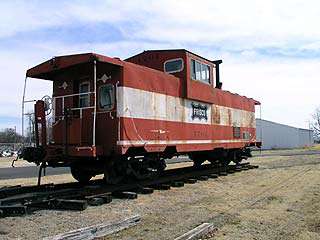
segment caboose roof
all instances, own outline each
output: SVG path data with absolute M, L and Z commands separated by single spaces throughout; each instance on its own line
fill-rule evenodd
M 92 62 L 95 60 L 98 62 L 103 62 L 108 63 L 119 66 L 123 66 L 125 63 L 118 58 L 113 58 L 98 54 L 94 53 L 83 53 L 81 54 L 67 55 L 54 57 L 38 65 L 27 70 L 26 76 L 28 77 L 44 79 L 48 80 L 52 80 L 52 76 L 58 71 L 75 65 Z M 167 49 L 163 50 L 147 50 L 131 57 L 126 59 L 127 60 L 142 54 L 154 52 L 159 52 L 159 53 L 168 51 L 185 52 L 192 54 L 207 61 L 215 63 L 215 61 L 210 60 L 203 57 L 185 49 Z
M 158 53 L 165 52 L 184 52 L 189 53 L 205 60 L 209 62 L 213 62 L 213 63 L 216 61 L 210 60 L 204 57 L 194 53 L 186 49 L 161 49 L 159 50 L 146 50 L 142 52 L 132 56 L 126 59 L 125 60 L 125 61 L 143 54 L 155 52 L 160 52 Z
M 59 70 L 67 68 L 79 64 L 92 62 L 95 60 L 98 62 L 103 62 L 108 63 L 119 66 L 123 66 L 123 62 L 117 58 L 113 58 L 94 53 L 82 53 L 84 54 L 67 55 L 61 56 L 57 56 L 34 67 L 27 70 L 26 76 L 28 77 L 52 80 L 52 75 Z

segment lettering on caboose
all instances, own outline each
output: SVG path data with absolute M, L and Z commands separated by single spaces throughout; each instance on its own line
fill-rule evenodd
M 189 123 L 206 124 L 211 124 L 211 105 L 205 103 L 192 100 L 184 99 L 183 107 L 186 115 L 188 118 L 187 122 Z
M 208 120 L 208 113 L 207 115 L 208 107 L 205 105 L 203 105 L 199 103 L 198 104 L 193 102 L 191 103 L 192 109 L 192 114 L 191 118 L 193 119 L 198 118 L 200 120 L 204 119 L 207 120 Z

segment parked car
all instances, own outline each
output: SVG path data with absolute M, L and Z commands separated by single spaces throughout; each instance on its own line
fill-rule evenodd
M 2 152 L 2 157 L 11 157 L 12 156 L 12 152 L 10 151 L 5 150 L 5 151 Z

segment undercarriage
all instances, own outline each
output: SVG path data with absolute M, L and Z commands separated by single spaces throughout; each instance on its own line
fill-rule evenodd
M 159 153 L 151 153 L 138 156 L 136 155 L 114 155 L 116 156 L 90 158 L 86 157 L 74 157 L 63 155 L 63 151 L 59 147 L 56 151 L 48 150 L 40 146 L 38 147 L 30 147 L 24 148 L 19 157 L 40 166 L 39 179 L 38 184 L 40 184 L 41 171 L 47 167 L 70 167 L 72 176 L 79 182 L 85 184 L 89 182 L 91 178 L 100 174 L 104 174 L 104 179 L 107 184 L 117 184 L 123 182 L 129 182 L 132 180 L 153 179 L 159 177 L 164 171 L 166 167 L 166 161 L 164 160 L 183 154 L 174 154 L 166 155 Z M 216 149 L 212 151 L 206 151 L 185 153 L 193 162 L 194 168 L 199 168 L 205 161 L 209 161 L 214 166 L 219 165 L 226 166 L 233 162 L 239 165 L 242 160 L 252 156 L 250 148 L 243 148 L 241 149 Z

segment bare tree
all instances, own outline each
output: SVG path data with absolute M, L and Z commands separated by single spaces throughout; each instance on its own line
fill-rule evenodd
M 7 129 L 0 130 L 0 143 L 13 143 L 21 141 L 21 137 L 22 138 L 20 134 L 16 133 L 15 129 L 11 128 L 5 128 Z
M 320 139 L 320 107 L 318 107 L 312 115 L 311 127 L 314 132 L 314 136 L 316 141 L 319 141 Z
M 35 121 L 34 117 L 35 118 L 33 113 L 30 113 L 26 116 L 28 116 L 28 125 L 26 130 L 25 141 L 30 144 L 35 142 L 35 136 L 34 129 Z

